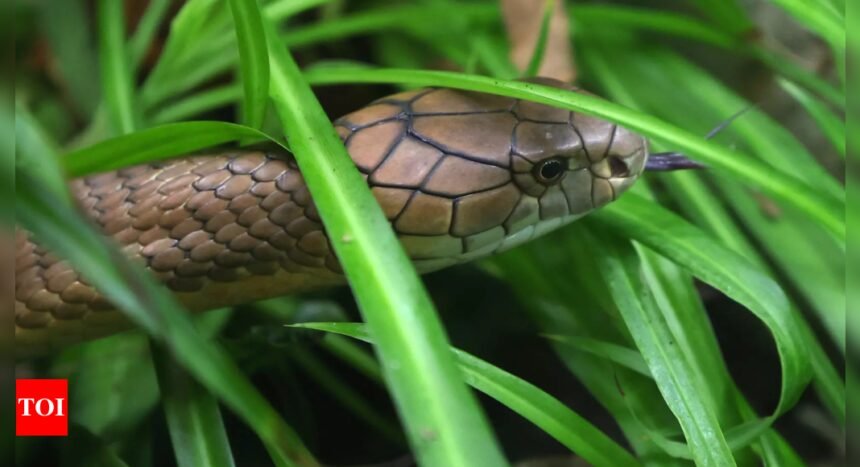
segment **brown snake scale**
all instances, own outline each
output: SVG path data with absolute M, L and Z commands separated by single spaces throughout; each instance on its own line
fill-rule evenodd
M 605 121 L 565 110 L 503 97 L 443 89 L 423 89 L 386 97 L 334 122 L 352 157 L 419 270 L 430 271 L 504 250 L 549 231 L 615 199 L 638 178 L 649 152 L 643 138 Z M 287 155 L 237 150 L 136 166 L 72 181 L 70 187 L 86 214 L 132 258 L 145 266 L 192 310 L 205 310 L 344 282 L 340 267 L 297 164 Z M 72 267 L 31 241 L 26 231 L 17 230 L 15 309 L 17 355 L 31 355 L 128 328 L 125 318 Z

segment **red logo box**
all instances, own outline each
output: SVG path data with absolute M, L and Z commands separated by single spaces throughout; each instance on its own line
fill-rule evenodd
M 16 379 L 16 436 L 68 436 L 68 384 L 66 379 Z

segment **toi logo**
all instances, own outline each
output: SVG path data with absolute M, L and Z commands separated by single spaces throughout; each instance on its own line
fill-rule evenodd
M 68 385 L 66 379 L 17 379 L 16 384 L 16 436 L 68 436 L 68 422 L 67 399 Z

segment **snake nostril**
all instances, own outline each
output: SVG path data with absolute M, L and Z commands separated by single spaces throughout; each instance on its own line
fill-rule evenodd
M 610 172 L 612 177 L 624 177 L 629 176 L 629 170 L 627 165 L 624 161 L 617 157 L 613 156 L 609 157 L 609 162 Z

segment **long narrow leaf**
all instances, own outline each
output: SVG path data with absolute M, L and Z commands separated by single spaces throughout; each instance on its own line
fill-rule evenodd
M 117 133 L 124 134 L 133 131 L 138 125 L 133 94 L 133 82 L 130 63 L 126 54 L 124 28 L 123 3 L 113 0 L 100 0 L 98 4 L 99 10 L 99 29 L 100 61 L 103 92 L 110 114 L 114 120 Z
M 507 464 L 474 398 L 467 390 L 447 349 L 447 338 L 420 280 L 399 244 L 382 212 L 336 134 L 327 117 L 289 53 L 279 42 L 272 26 L 267 24 L 271 71 L 271 95 L 289 141 L 327 230 L 329 237 L 351 285 L 362 313 L 379 345 L 378 349 L 386 378 L 407 429 L 408 436 L 420 462 L 430 466 L 502 466 Z
M 646 290 L 640 276 L 641 272 L 636 253 L 630 243 L 601 231 L 600 242 L 590 235 L 589 244 L 597 259 L 600 271 L 635 342 L 646 362 L 665 400 L 679 421 L 696 464 L 702 466 L 730 466 L 736 463 L 713 409 L 705 402 L 706 398 L 697 396 L 701 388 L 679 348 L 675 343 L 666 321 L 660 313 L 653 298 Z
M 277 141 L 260 131 L 240 125 L 223 122 L 203 121 L 170 124 L 159 126 L 118 137 L 70 153 L 62 160 L 70 177 L 79 177 L 90 173 L 109 170 L 142 163 L 156 161 L 187 154 L 197 150 L 239 140 Z
M 591 424 L 557 400 L 537 387 L 487 362 L 459 349 L 451 348 L 458 362 L 465 381 L 476 389 L 494 398 L 536 425 L 591 464 L 597 466 L 633 466 L 639 464 L 628 452 Z M 293 325 L 294 327 L 307 328 L 339 334 L 372 343 L 376 342 L 360 323 L 304 323 Z
M 263 20 L 256 0 L 230 0 L 230 5 L 233 16 L 239 49 L 240 65 L 240 76 L 244 91 L 244 98 L 241 102 L 242 120 L 244 124 L 253 128 L 261 128 L 268 98 L 269 76 L 269 66 L 265 35 L 263 29 Z
M 630 193 L 594 216 L 682 266 L 703 281 L 711 285 L 746 307 L 767 325 L 774 337 L 779 354 L 783 377 L 780 400 L 775 413 L 780 414 L 789 409 L 798 398 L 809 380 L 811 371 L 809 357 L 805 347 L 806 337 L 800 330 L 786 297 L 777 284 L 736 253 L 711 240 L 706 234 L 669 211 Z
M 209 466 L 214 467 L 231 467 L 235 465 L 217 400 L 196 381 L 181 367 L 174 362 L 168 353 L 161 349 L 153 348 L 153 358 L 158 378 L 165 415 L 178 466 L 183 467 Z

